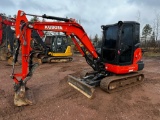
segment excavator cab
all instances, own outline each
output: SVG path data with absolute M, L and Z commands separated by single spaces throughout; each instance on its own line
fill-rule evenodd
M 49 45 L 51 52 L 58 53 L 65 53 L 66 50 L 69 45 L 70 47 L 69 42 L 67 36 L 63 35 L 55 35 L 51 36 L 46 36 L 46 38 L 45 42 L 50 44 L 47 45 Z
M 108 63 L 116 65 L 122 65 L 120 66 L 127 65 L 131 65 L 133 62 L 134 55 L 134 51 L 139 47 L 140 43 L 139 37 L 140 27 L 139 23 L 135 22 L 124 22 L 124 23 L 120 21 L 116 24 L 110 25 L 102 26 L 104 37 L 103 36 L 102 54 L 101 52 L 103 60 L 106 63 Z
M 107 69 L 107 71 L 112 72 L 118 74 L 123 74 L 135 71 L 139 71 L 143 69 L 144 68 L 144 64 L 142 60 L 141 61 L 142 56 L 142 52 L 140 48 L 140 41 L 139 37 L 140 33 L 140 24 L 136 22 L 132 21 L 126 22 L 119 21 L 118 23 L 112 25 L 108 25 L 102 26 L 104 36 L 103 38 L 101 54 L 101 59 L 103 59 L 103 62 L 106 63 L 105 65 Z
M 57 53 L 62 54 L 58 56 L 72 56 L 71 48 L 70 46 L 68 37 L 65 35 L 47 35 L 45 39 L 45 44 L 50 48 L 50 52 L 49 55 L 55 56 L 50 53 L 58 54 L 57 55 L 59 54 Z M 62 55 L 63 53 L 65 55 Z

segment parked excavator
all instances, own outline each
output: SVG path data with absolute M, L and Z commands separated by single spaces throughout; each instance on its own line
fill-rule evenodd
M 103 31 L 103 40 L 101 49 L 101 53 L 98 53 L 94 47 L 86 33 L 81 25 L 77 23 L 74 19 L 63 18 L 52 16 L 48 16 L 45 14 L 41 16 L 24 13 L 26 12 L 19 10 L 17 15 L 16 24 L 16 34 L 18 46 L 15 50 L 14 58 L 14 64 L 17 60 L 18 56 L 18 50 L 21 44 L 22 50 L 22 73 L 14 73 L 14 68 L 11 77 L 15 83 L 14 87 L 15 91 L 14 104 L 17 106 L 29 105 L 33 103 L 26 97 L 27 92 L 26 91 L 26 84 L 28 80 L 32 77 L 34 71 L 38 64 L 33 64 L 32 60 L 35 53 L 32 50 L 30 46 L 31 34 L 31 30 L 41 30 L 58 32 L 62 32 L 71 37 L 73 41 L 86 61 L 93 69 L 93 71 L 87 73 L 82 77 L 80 79 L 70 75 L 68 77 L 68 83 L 89 98 L 93 98 L 95 87 L 99 86 L 105 91 L 110 93 L 124 89 L 140 83 L 144 80 L 144 74 L 140 71 L 144 69 L 144 64 L 142 60 L 142 52 L 140 46 L 139 48 L 140 42 L 139 38 L 140 28 L 140 24 L 136 22 L 132 21 L 123 21 L 125 22 L 119 21 L 118 23 L 109 25 L 102 25 L 101 27 Z M 28 22 L 27 17 L 28 16 L 35 16 L 54 20 L 58 20 L 58 22 L 54 21 L 48 22 Z M 83 44 L 83 48 L 81 48 L 77 41 L 78 40 Z M 24 22 L 20 29 L 19 25 L 22 21 Z
M 60 62 L 65 62 L 72 61 L 72 57 L 73 53 L 72 55 L 71 45 L 69 43 L 69 37 L 65 36 L 67 35 L 61 34 L 44 34 L 43 40 L 40 40 L 44 42 L 40 44 L 42 45 L 40 46 L 43 46 L 44 50 L 42 51 L 46 51 L 45 53 L 40 52 L 41 51 L 42 47 L 36 47 L 34 46 L 39 46 L 39 42 L 36 42 L 37 45 L 34 45 L 33 49 L 37 51 L 40 51 L 36 53 L 38 54 L 33 55 L 38 59 L 39 64 L 45 63 Z M 47 52 L 47 55 L 46 53 Z
M 13 54 L 14 41 L 15 35 L 14 27 L 15 25 L 15 19 L 10 17 L 5 16 L 7 15 L 1 14 L 0 15 L 0 60 L 7 60 L 8 64 L 8 65 L 12 65 L 13 57 L 12 58 Z M 18 63 L 15 64 L 18 65 Z

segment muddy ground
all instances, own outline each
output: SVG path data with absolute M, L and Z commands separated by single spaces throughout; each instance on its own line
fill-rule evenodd
M 28 82 L 28 86 L 33 94 L 34 104 L 33 106 L 15 107 L 13 103 L 13 94 L 14 96 L 13 87 L 13 82 L 10 76 L 12 69 L 10 66 L 6 66 L 6 61 L 0 61 L 0 120 L 62 120 L 160 120 L 160 58 L 144 58 L 145 66 L 144 72 L 145 76 L 145 81 L 140 85 L 135 86 L 122 91 L 110 94 L 106 93 L 97 86 L 95 93 L 95 99 L 89 99 L 71 87 L 67 83 L 67 74 L 78 74 L 84 69 L 89 68 L 85 61 L 83 57 L 79 56 L 74 56 L 73 61 L 68 63 L 62 63 L 44 64 L 39 66 L 36 70 L 32 79 Z M 16 67 L 17 70 L 20 70 L 20 67 Z

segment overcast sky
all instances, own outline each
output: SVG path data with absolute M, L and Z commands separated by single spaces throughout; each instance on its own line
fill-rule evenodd
M 143 28 L 145 24 L 150 24 L 152 27 L 155 16 L 156 13 L 160 13 L 160 10 L 158 10 L 160 7 L 160 0 L 0 0 L 1 1 L 0 6 L 0 13 L 5 13 L 8 15 L 12 15 L 16 14 L 19 9 L 24 11 L 27 13 L 36 14 L 40 15 L 44 14 L 62 17 L 66 17 L 78 19 L 81 21 L 81 25 L 82 25 L 89 36 L 92 35 L 92 37 L 96 34 L 101 35 L 101 30 L 100 26 L 103 25 L 108 24 L 112 24 L 118 22 L 119 20 L 126 21 L 137 21 L 141 23 L 141 28 Z

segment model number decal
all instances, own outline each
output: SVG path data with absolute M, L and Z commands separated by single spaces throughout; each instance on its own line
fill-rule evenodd
M 45 29 L 48 30 L 62 30 L 62 26 L 45 26 Z

